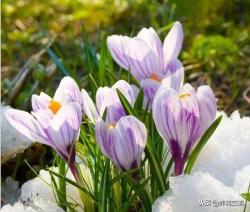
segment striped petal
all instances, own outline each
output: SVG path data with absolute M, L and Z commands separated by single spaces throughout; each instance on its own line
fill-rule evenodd
M 32 103 L 32 108 L 34 112 L 35 112 L 41 109 L 47 109 L 49 105 L 51 100 L 52 100 L 51 97 L 46 94 L 42 92 L 41 91 L 40 95 L 33 94 L 31 99 Z
M 168 86 L 179 92 L 183 84 L 184 80 L 184 69 L 182 63 L 178 60 L 173 60 L 168 66 L 166 70 L 166 77 L 162 80 L 162 84 L 163 84 L 166 86 Z
M 129 68 L 129 63 L 126 56 L 124 52 L 124 50 L 126 46 L 129 42 L 131 38 L 130 38 L 126 36 L 112 35 L 113 36 L 109 36 L 107 40 L 107 45 L 110 52 L 112 56 L 117 63 L 118 64 L 123 68 L 126 70 L 130 69 Z
M 62 107 L 60 110 L 54 117 L 49 128 L 46 129 L 46 131 L 50 137 L 51 140 L 57 152 L 64 158 L 68 160 L 71 154 L 70 152 L 73 148 L 72 147 L 77 139 L 78 139 L 81 121 L 82 115 L 81 109 L 79 104 L 74 102 L 75 103 L 70 103 Z
M 144 92 L 144 93 L 146 97 L 149 101 L 151 103 L 152 103 L 156 93 L 161 84 L 161 82 L 155 80 L 148 78 L 150 79 L 141 80 L 140 83 L 141 88 L 143 88 Z
M 175 23 L 169 32 L 164 41 L 163 46 L 164 62 L 166 68 L 167 66 L 172 60 L 177 59 L 182 47 L 183 37 L 183 30 L 182 26 L 180 22 L 175 22 Z
M 201 115 L 200 133 L 203 134 L 212 123 L 215 119 L 217 108 L 216 98 L 213 91 L 212 90 L 209 86 L 200 86 L 197 91 L 197 95 L 199 102 L 200 107 Z
M 82 99 L 80 91 L 78 86 L 74 80 L 70 77 L 67 76 L 62 79 L 56 91 L 53 99 L 64 104 L 71 102 L 78 102 L 81 106 L 82 104 Z
M 10 109 L 5 112 L 5 115 L 10 124 L 18 131 L 25 136 L 31 140 L 39 142 L 45 144 L 49 145 L 48 138 L 45 132 L 41 126 L 35 118 L 30 114 L 24 111 L 14 109 Z
M 145 28 L 144 28 L 137 34 L 137 38 L 139 38 L 145 42 L 151 49 L 155 54 L 159 60 L 160 65 L 163 69 L 163 62 L 164 64 L 163 58 L 162 43 L 159 37 L 153 28 L 150 27 L 149 29 Z
M 92 100 L 89 95 L 85 89 L 82 89 L 81 92 L 82 97 L 83 101 L 82 108 L 85 115 L 94 123 L 99 119 L 100 119 L 99 113 L 98 113 L 96 108 Z
M 127 45 L 125 49 L 125 55 L 128 59 L 129 63 L 129 68 L 133 76 L 139 81 L 146 78 L 150 78 L 153 73 L 162 69 L 160 65 L 159 60 L 152 49 L 147 45 L 147 43 L 142 40 L 137 38 L 133 38 Z
M 146 145 L 147 135 L 145 126 L 139 120 L 132 116 L 121 117 L 116 126 L 106 124 L 102 121 L 98 122 L 95 127 L 96 133 L 96 139 L 99 146 L 104 155 L 108 157 L 119 167 L 123 170 L 127 170 L 135 168 L 140 165 L 140 161 L 141 155 Z

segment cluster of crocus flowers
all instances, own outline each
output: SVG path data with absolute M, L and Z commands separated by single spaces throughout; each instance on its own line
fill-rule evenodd
M 120 101 L 117 92 L 117 88 L 125 97 L 133 107 L 136 97 L 131 86 L 126 81 L 120 80 L 110 88 L 107 87 L 99 88 L 96 94 L 96 107 L 86 91 L 82 89 L 83 100 L 84 98 L 83 110 L 87 116 L 95 125 L 96 140 L 103 154 L 110 159 L 123 171 L 137 168 L 140 164 L 141 155 L 143 152 L 146 145 L 147 137 L 147 133 L 145 125 L 139 120 L 136 117 L 127 115 Z M 107 110 L 105 119 L 101 118 Z
M 6 111 L 5 115 L 8 121 L 21 133 L 30 139 L 50 146 L 67 162 L 74 175 L 76 174 L 75 164 L 75 149 L 74 144 L 78 139 L 80 126 L 82 118 L 82 111 L 81 107 L 82 103 L 81 93 L 75 81 L 69 77 L 64 77 L 55 93 L 53 98 L 42 92 L 38 95 L 32 95 L 32 110 L 31 114 L 24 111 L 14 109 L 10 109 Z
M 156 127 L 163 140 L 168 144 L 174 161 L 174 173 L 176 176 L 182 174 L 187 158 L 192 151 L 199 138 L 204 134 L 215 118 L 217 108 L 216 99 L 213 92 L 209 86 L 200 86 L 196 92 L 192 86 L 188 84 L 183 85 L 184 77 L 184 69 L 181 63 L 177 58 L 181 50 L 183 38 L 183 31 L 180 22 L 175 22 L 165 39 L 163 45 L 157 34 L 153 28 L 148 29 L 144 28 L 138 33 L 136 37 L 131 38 L 126 36 L 114 35 L 108 37 L 107 44 L 111 54 L 115 61 L 123 68 L 130 71 L 131 73 L 140 84 L 144 91 L 145 96 L 152 105 L 153 116 Z
M 136 37 L 131 38 L 126 36 L 116 35 L 109 36 L 107 40 L 107 44 L 112 56 L 117 63 L 123 68 L 130 71 L 131 73 L 140 84 L 143 89 L 146 96 L 152 104 L 156 92 L 161 84 L 162 80 L 166 77 L 170 75 L 174 74 L 177 79 L 175 80 L 180 81 L 178 78 L 183 78 L 184 72 L 182 64 L 178 59 L 179 54 L 182 46 L 183 36 L 183 32 L 181 24 L 178 22 L 176 22 L 166 37 L 163 44 L 157 34 L 153 28 L 144 28 L 138 33 Z
M 111 87 L 102 87 L 97 89 L 95 104 L 85 89 L 81 91 L 74 80 L 69 77 L 64 77 L 52 98 L 44 93 L 32 96 L 32 114 L 19 110 L 11 109 L 6 112 L 6 116 L 9 121 L 17 130 L 30 139 L 51 146 L 68 164 L 75 177 L 77 175 L 75 164 L 75 143 L 78 139 L 83 114 L 94 124 L 96 141 L 104 155 L 109 158 L 123 171 L 140 167 L 141 156 L 145 148 L 147 140 L 147 131 L 145 125 L 137 118 L 126 113 L 120 101 L 117 90 L 121 92 L 131 106 L 134 106 L 139 90 L 123 80 L 119 80 Z M 182 174 L 187 159 L 200 137 L 204 134 L 215 118 L 217 108 L 216 99 L 213 92 L 209 86 L 201 86 L 196 90 L 189 84 L 183 84 L 184 78 L 184 69 L 178 58 L 181 49 L 183 37 L 182 27 L 180 23 L 176 22 L 166 37 L 163 44 L 153 28 L 143 29 L 133 38 L 115 35 L 108 37 L 107 44 L 112 56 L 117 63 L 125 69 L 130 71 L 144 91 L 145 96 L 149 101 L 157 131 L 168 145 L 174 161 L 174 176 Z

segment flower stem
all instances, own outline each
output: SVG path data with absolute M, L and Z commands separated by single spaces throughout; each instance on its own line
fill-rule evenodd
M 176 161 L 174 164 L 174 176 L 178 176 L 182 174 L 184 169 L 184 164 L 185 164 L 181 159 L 180 161 Z

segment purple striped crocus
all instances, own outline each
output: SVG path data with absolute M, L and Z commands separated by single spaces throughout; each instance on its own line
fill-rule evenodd
M 68 164 L 75 176 L 76 172 L 74 164 L 75 160 L 75 149 L 74 145 L 78 138 L 82 116 L 82 112 L 81 108 L 82 102 L 80 91 L 75 81 L 69 77 L 64 77 L 61 81 L 59 86 L 53 98 L 44 93 L 40 93 L 40 95 L 32 95 L 32 110 L 31 114 L 27 112 L 15 109 L 10 109 L 6 111 L 5 115 L 10 124 L 18 130 L 22 134 L 30 139 L 47 145 L 53 148 Z
M 132 107 L 134 104 L 136 99 L 136 95 L 133 90 L 130 84 L 123 80 L 119 80 L 110 88 L 106 86 L 106 87 L 99 87 L 96 93 L 96 105 L 95 105 L 90 97 L 86 91 L 86 90 L 82 89 L 81 94 L 82 94 L 83 104 L 83 110 L 87 117 L 94 123 L 101 119 L 103 116 L 106 109 L 106 117 L 105 122 L 108 123 L 116 123 L 121 117 L 126 115 L 125 111 L 120 101 L 116 90 L 118 89 L 126 98 L 131 105 Z
M 176 79 L 174 79 L 180 83 L 182 83 L 184 76 L 184 70 L 182 65 L 178 58 L 182 46 L 183 36 L 183 31 L 182 26 L 179 22 L 175 22 L 172 28 L 166 37 L 163 44 L 157 34 L 153 28 L 144 28 L 138 33 L 136 37 L 131 38 L 126 36 L 116 35 L 109 36 L 107 40 L 107 44 L 112 56 L 117 63 L 123 68 L 130 71 L 132 74 L 140 84 L 143 89 L 146 96 L 152 104 L 152 102 L 154 97 L 157 90 L 161 84 L 161 81 L 166 77 L 174 74 Z
M 103 154 L 114 162 L 121 170 L 129 170 L 138 167 L 140 164 L 141 155 L 145 147 L 147 139 L 147 134 L 145 125 L 135 117 L 127 115 L 118 97 L 117 90 L 121 91 L 131 105 L 133 106 L 136 98 L 136 94 L 133 91 L 132 87 L 125 80 L 118 80 L 111 88 L 105 87 L 98 89 L 96 95 L 96 106 L 86 91 L 82 89 L 83 103 L 83 111 L 90 120 L 95 123 L 95 128 L 96 140 Z M 101 119 L 106 109 L 106 116 L 105 120 Z
M 146 145 L 147 137 L 147 133 L 145 125 L 134 116 L 123 116 L 115 123 L 107 123 L 102 120 L 100 120 L 96 123 L 95 128 L 96 136 L 96 140 L 102 152 L 105 156 L 109 158 L 123 171 L 133 169 L 139 167 L 142 154 Z
M 176 91 L 168 86 L 161 86 L 157 92 L 152 106 L 154 122 L 159 133 L 164 140 L 168 145 L 174 161 L 174 175 L 176 176 L 182 174 L 187 159 L 199 139 L 205 132 L 211 124 L 214 121 L 217 109 L 216 99 L 212 89 L 208 86 L 200 86 L 197 91 L 189 84 L 185 84 L 183 87 Z

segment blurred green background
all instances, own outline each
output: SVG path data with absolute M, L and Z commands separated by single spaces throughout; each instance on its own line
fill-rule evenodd
M 154 27 L 162 39 L 166 36 L 172 22 L 179 20 L 184 26 L 184 39 L 183 50 L 180 56 L 186 71 L 186 81 L 196 86 L 203 84 L 211 85 L 217 96 L 219 109 L 225 111 L 229 114 L 239 108 L 241 115 L 250 116 L 250 12 L 250 0 L 163 0 L 91 0 L 2 0 L 2 29 L 1 33 L 2 45 L 2 81 L 1 85 L 2 101 L 15 107 L 30 110 L 30 98 L 33 93 L 38 93 L 42 90 L 48 93 L 52 94 L 63 74 L 64 69 L 77 80 L 81 87 L 89 87 L 92 81 L 88 80 L 89 58 L 93 57 L 97 63 L 100 62 L 99 67 L 106 64 L 99 61 L 100 55 L 106 54 L 109 59 L 107 50 L 103 50 L 107 36 L 113 34 L 135 35 L 143 27 Z M 16 84 L 20 78 L 20 74 L 27 73 L 21 84 Z M 53 66 L 55 61 L 63 64 L 63 68 Z M 119 67 L 114 63 L 114 74 L 118 73 Z M 13 169 L 8 173 L 6 166 L 5 175 L 13 173 Z M 51 51 L 47 52 L 46 48 L 49 44 Z M 21 166 L 14 163 L 15 169 Z M 20 161 L 28 155 L 19 157 Z M 46 156 L 46 150 L 42 155 Z M 31 156 L 30 161 L 34 161 Z M 37 167 L 45 166 L 41 164 Z

